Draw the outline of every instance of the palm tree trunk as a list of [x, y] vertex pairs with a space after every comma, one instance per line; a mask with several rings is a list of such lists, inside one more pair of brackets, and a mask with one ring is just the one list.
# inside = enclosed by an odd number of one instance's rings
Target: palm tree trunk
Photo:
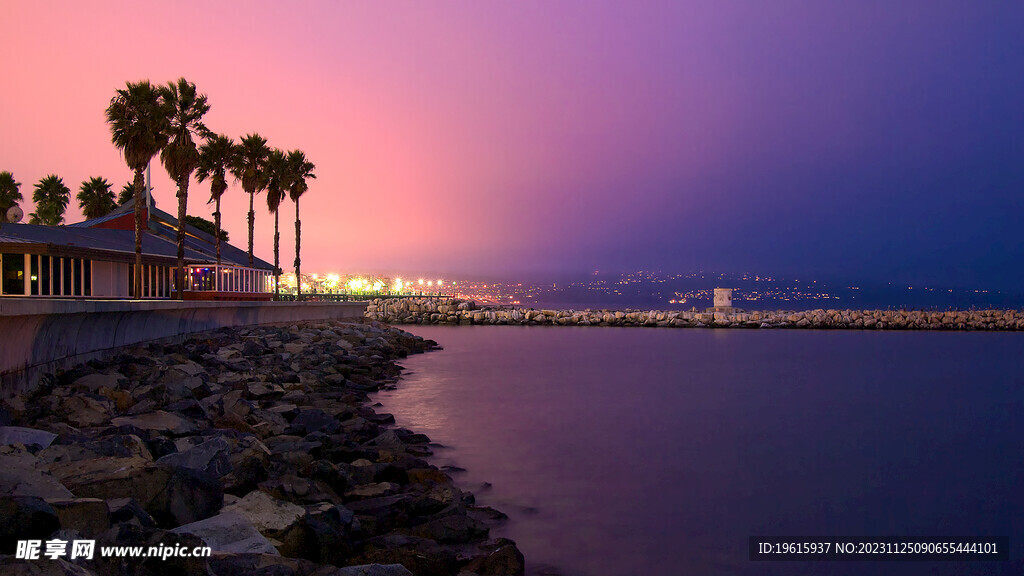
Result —
[[280, 276], [279, 272], [280, 268], [279, 263], [279, 209], [274, 211], [275, 220], [274, 239], [274, 272], [275, 276], [274, 299], [277, 300], [279, 296], [279, 280]]
[[299, 214], [299, 198], [295, 198], [296, 214], [295, 229], [296, 233], [295, 235], [296, 255], [294, 265], [295, 265], [297, 290], [296, 295], [296, 300], [302, 300], [302, 294], [301, 290], [302, 286], [300, 267], [300, 244], [301, 234]]
[[134, 185], [135, 230], [135, 255], [133, 297], [135, 299], [141, 299], [142, 295], [142, 250], [143, 218], [142, 214], [144, 198], [143, 193], [144, 182], [143, 169], [137, 169], [135, 172]]
[[[187, 211], [187, 195], [189, 182], [187, 177], [178, 182], [178, 215], [177, 238], [177, 277], [185, 279], [184, 254], [185, 230], [185, 219]], [[183, 300], [184, 286], [184, 280], [178, 284], [176, 291], [176, 299]]]
[[219, 195], [216, 199], [216, 210], [214, 214], [215, 220], [216, 240], [216, 260], [218, 267], [221, 263], [221, 223], [220, 200]]
[[250, 203], [248, 217], [248, 256], [249, 266], [252, 267], [254, 261], [253, 257], [254, 235], [254, 191], [249, 191], [250, 199]]

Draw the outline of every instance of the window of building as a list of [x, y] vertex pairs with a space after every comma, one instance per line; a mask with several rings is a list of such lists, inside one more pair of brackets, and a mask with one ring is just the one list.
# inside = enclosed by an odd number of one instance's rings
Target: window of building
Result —
[[61, 295], [67, 296], [72, 295], [73, 277], [73, 266], [70, 258], [61, 258], [62, 276], [62, 290]]
[[73, 290], [72, 295], [77, 296], [82, 296], [82, 259], [69, 259], [71, 263], [72, 273], [72, 286]]
[[0, 269], [2, 269], [2, 289], [4, 294], [11, 295], [24, 295], [25, 291], [25, 254], [2, 254], [0, 257]]
[[29, 255], [30, 269], [30, 295], [39, 295], [39, 255]]
[[52, 258], [48, 256], [41, 256], [39, 275], [40, 294], [46, 296], [51, 295], [51, 285], [52, 281], [51, 272], [51, 262]]

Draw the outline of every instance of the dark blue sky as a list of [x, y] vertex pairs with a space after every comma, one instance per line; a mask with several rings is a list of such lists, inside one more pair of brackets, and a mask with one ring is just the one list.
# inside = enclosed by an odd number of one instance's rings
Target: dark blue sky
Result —
[[[734, 38], [709, 57], [720, 61], [720, 77], [732, 97], [727, 150], [712, 169], [651, 185], [666, 191], [656, 204], [638, 197], [638, 207], [648, 214], [641, 232], [623, 235], [614, 266], [670, 267], [799, 274], [867, 280], [969, 286], [1024, 287], [1024, 34], [1024, 4], [923, 2], [907, 3], [773, 3], [736, 15], [730, 33]], [[590, 257], [597, 264], [608, 248], [596, 242]]]

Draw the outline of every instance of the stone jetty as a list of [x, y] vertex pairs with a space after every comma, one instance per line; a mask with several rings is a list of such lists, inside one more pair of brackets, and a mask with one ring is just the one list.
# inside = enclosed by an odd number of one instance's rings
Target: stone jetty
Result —
[[[505, 515], [476, 503], [472, 494], [460, 490], [449, 475], [428, 462], [433, 446], [427, 436], [394, 426], [394, 418], [367, 405], [370, 392], [396, 385], [401, 372], [397, 359], [433, 348], [436, 343], [378, 323], [307, 322], [295, 325], [224, 329], [195, 335], [181, 344], [151, 343], [44, 378], [33, 393], [5, 398], [0, 405], [0, 569], [3, 574], [224, 576], [229, 575], [297, 576], [522, 575], [525, 561], [513, 541], [489, 538], [490, 527]], [[212, 556], [151, 558], [105, 555], [102, 550], [113, 546], [180, 551], [209, 545]], [[70, 558], [73, 541], [94, 540], [92, 559]], [[41, 541], [37, 559], [17, 559], [19, 543]], [[67, 543], [62, 554], [47, 558], [48, 542]]]
[[759, 329], [782, 328], [892, 330], [962, 330], [1013, 331], [1024, 330], [1024, 312], [1011, 310], [929, 311], [907, 310], [832, 310], [725, 312], [615, 310], [562, 310], [480, 305], [470, 300], [454, 299], [404, 298], [400, 299], [376, 299], [369, 304], [365, 313], [366, 318], [396, 324], [503, 325], [606, 326], [701, 328], [746, 328]]

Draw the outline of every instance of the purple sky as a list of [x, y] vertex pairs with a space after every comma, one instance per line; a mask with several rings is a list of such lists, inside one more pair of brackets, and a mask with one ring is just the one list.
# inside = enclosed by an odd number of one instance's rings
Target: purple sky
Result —
[[[1023, 288], [1024, 94], [1024, 6], [1017, 2], [775, 1], [769, 2], [337, 2], [3, 3], [0, 7], [0, 170], [12, 170], [27, 199], [38, 179], [55, 172], [74, 190], [90, 176], [104, 176], [119, 189], [130, 177], [102, 116], [111, 96], [129, 80], [164, 82], [184, 75], [210, 97], [209, 127], [234, 137], [257, 131], [280, 149], [302, 148], [317, 167], [318, 178], [302, 201], [304, 271], [472, 274], [572, 273], [598, 269], [722, 270]], [[246, 195], [234, 184], [225, 198], [225, 224], [236, 244], [245, 245]], [[273, 223], [260, 196], [255, 249], [270, 258]], [[154, 166], [156, 197], [160, 207], [173, 212], [174, 190], [162, 167]], [[192, 182], [189, 212], [209, 217], [208, 186]], [[283, 262], [291, 265], [293, 205], [283, 208]], [[75, 204], [67, 220], [81, 219]]]

